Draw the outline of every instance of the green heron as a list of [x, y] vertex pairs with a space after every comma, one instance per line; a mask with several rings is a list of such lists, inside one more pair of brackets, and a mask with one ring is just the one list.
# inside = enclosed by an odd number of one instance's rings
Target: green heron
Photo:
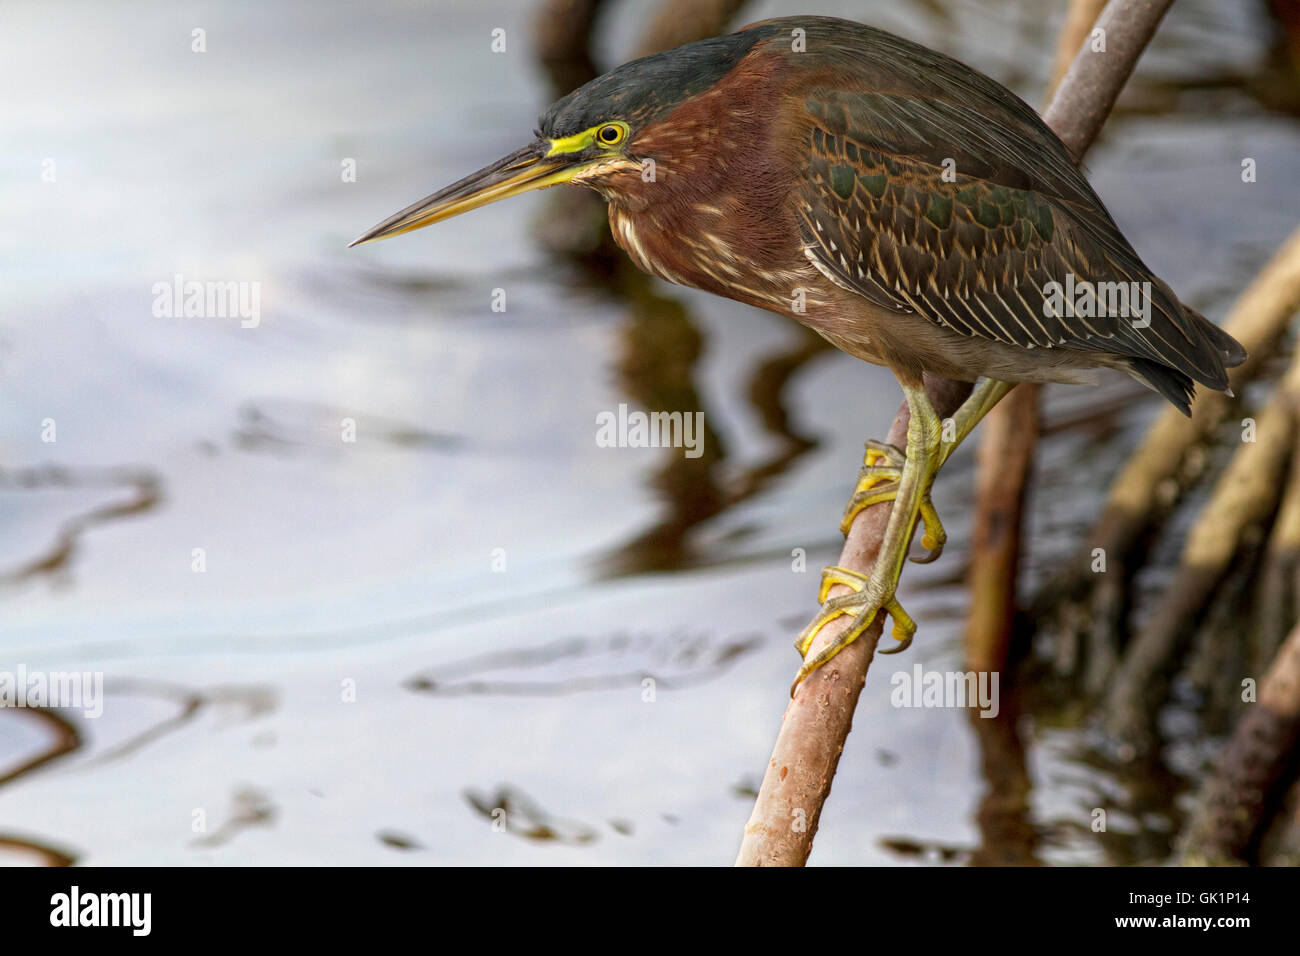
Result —
[[[823, 570], [821, 611], [796, 642], [805, 660], [794, 685], [861, 635], [880, 612], [891, 615], [897, 652], [908, 646], [917, 627], [893, 596], [918, 522], [924, 525], [921, 560], [936, 559], [946, 538], [929, 493], [939, 467], [982, 418], [1017, 382], [1085, 382], [1093, 368], [1120, 369], [1188, 413], [1195, 382], [1227, 392], [1226, 369], [1246, 358], [1239, 343], [1179, 300], [1142, 262], [1057, 137], [1028, 105], [1000, 84], [947, 56], [879, 30], [829, 17], [780, 18], [628, 63], [578, 88], [545, 111], [532, 143], [397, 213], [358, 238], [353, 245], [405, 233], [509, 196], [566, 182], [593, 188], [607, 200], [612, 235], [639, 268], [656, 276], [793, 317], [851, 355], [894, 371], [911, 409], [906, 451], [872, 441], [844, 520], [845, 531], [858, 511], [877, 501], [894, 501], [879, 555], [869, 577], [835, 566]], [[951, 419], [941, 421], [922, 387], [924, 373], [979, 383]], [[806, 657], [815, 633], [838, 616], [853, 616], [851, 626], [817, 655]], [[834, 583], [853, 592], [826, 601]]]

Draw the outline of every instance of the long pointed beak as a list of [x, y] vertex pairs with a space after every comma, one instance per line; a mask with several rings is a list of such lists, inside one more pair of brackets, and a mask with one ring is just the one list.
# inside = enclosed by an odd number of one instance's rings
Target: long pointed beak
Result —
[[400, 211], [369, 230], [350, 243], [351, 247], [412, 231], [508, 197], [570, 181], [582, 167], [571, 155], [548, 158], [545, 153], [549, 145], [543, 140], [523, 148]]

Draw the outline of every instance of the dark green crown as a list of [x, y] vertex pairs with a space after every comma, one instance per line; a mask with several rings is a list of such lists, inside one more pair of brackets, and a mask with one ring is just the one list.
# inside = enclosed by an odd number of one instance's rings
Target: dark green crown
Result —
[[539, 120], [539, 132], [547, 138], [556, 139], [580, 133], [606, 120], [619, 119], [636, 128], [709, 88], [721, 80], [757, 42], [771, 35], [772, 29], [762, 27], [697, 42], [632, 61], [588, 82], [552, 105]]

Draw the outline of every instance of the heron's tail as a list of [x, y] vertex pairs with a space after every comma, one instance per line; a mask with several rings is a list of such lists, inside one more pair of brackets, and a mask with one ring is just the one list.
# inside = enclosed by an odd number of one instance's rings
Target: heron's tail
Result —
[[[1194, 380], [1185, 372], [1146, 358], [1129, 357], [1126, 362], [1127, 371], [1137, 380], [1162, 395], [1186, 415], [1190, 416], [1190, 404], [1194, 394]], [[1199, 312], [1184, 306], [1185, 313], [1193, 322], [1219, 356], [1224, 369], [1238, 366], [1245, 361], [1247, 354], [1242, 345]], [[1223, 372], [1217, 373], [1222, 381]]]
[[1245, 361], [1247, 354], [1242, 345], [1234, 338], [1200, 313], [1184, 305], [1185, 312], [1198, 322], [1202, 331], [1216, 348], [1223, 352], [1223, 365], [1227, 368], [1236, 367]]

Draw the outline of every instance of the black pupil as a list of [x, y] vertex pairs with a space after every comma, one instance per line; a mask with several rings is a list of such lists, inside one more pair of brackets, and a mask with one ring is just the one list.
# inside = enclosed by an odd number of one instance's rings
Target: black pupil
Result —
[[601, 132], [601, 138], [607, 142], [612, 142], [616, 141], [619, 135], [619, 131], [613, 127], [605, 127]]

